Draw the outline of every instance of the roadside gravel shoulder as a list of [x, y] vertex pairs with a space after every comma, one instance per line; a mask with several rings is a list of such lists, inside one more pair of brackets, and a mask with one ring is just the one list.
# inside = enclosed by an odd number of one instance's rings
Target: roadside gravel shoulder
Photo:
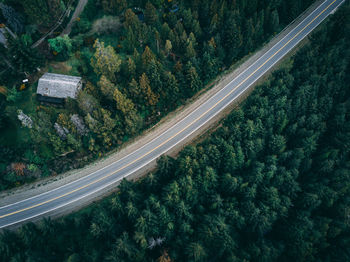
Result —
[[[228, 70], [193, 98], [189, 99], [185, 105], [170, 113], [159, 122], [139, 136], [125, 144], [116, 152], [111, 152], [101, 159], [80, 169], [74, 170], [32, 183], [21, 187], [6, 191], [0, 193], [0, 206], [10, 204], [54, 189], [92, 173], [118, 160], [146, 144], [166, 130], [182, 119], [224, 87], [233, 79], [253, 63], [264, 53], [288, 33], [304, 18], [315, 9], [315, 6], [319, 5], [321, 1], [317, 1], [302, 14], [280, 33], [273, 38], [270, 42], [266, 44], [259, 50], [252, 55], [248, 55], [239, 62], [234, 65]], [[180, 151], [182, 147], [200, 135], [204, 133], [207, 128], [214, 125], [228, 113], [226, 109], [212, 121], [203, 127], [191, 137], [172, 150], [168, 154], [173, 156]], [[156, 162], [153, 162], [141, 171], [131, 176], [130, 179], [135, 179], [145, 174], [156, 167]], [[99, 196], [98, 198], [105, 195], [111, 191], [116, 189], [116, 185], [112, 189]], [[247, 93], [254, 88], [256, 84], [247, 90]], [[77, 205], [76, 209], [82, 208]]]

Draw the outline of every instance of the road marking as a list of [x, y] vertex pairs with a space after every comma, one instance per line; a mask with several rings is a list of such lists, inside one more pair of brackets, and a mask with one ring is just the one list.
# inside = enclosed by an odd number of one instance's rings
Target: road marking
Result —
[[48, 200], [13, 212], [0, 216], [0, 219], [35, 208], [51, 202], [64, 197], [78, 191], [97, 183], [117, 173], [131, 165], [141, 159], [153, 152], [165, 144], [188, 128], [199, 120], [230, 95], [244, 83], [262, 67], [275, 56], [286, 46], [299, 35], [312, 23], [320, 16], [331, 6], [338, 0], [335, 0], [330, 4], [319, 14], [303, 28], [293, 37], [289, 40], [277, 51], [273, 54], [261, 65], [253, 72], [234, 88], [227, 94], [206, 111], [188, 125], [166, 140], [151, 150], [127, 164], [117, 170], [98, 179], [85, 185], [64, 194]]
[[[152, 139], [148, 142], [133, 152], [95, 171], [85, 176], [79, 178], [66, 184], [60, 186], [50, 190], [16, 202], [0, 207], [0, 210], [4, 209], [11, 206], [36, 198], [43, 195], [51, 193], [58, 190], [62, 188], [78, 182], [84, 179], [91, 177], [98, 172], [100, 172], [105, 169], [122, 161], [126, 158], [139, 151], [147, 146], [157, 140], [159, 136]], [[254, 66], [268, 54], [273, 48], [277, 46], [297, 29], [301, 24], [303, 22], [308, 18], [315, 13], [325, 4], [326, 4], [327, 0], [315, 8], [301, 23], [300, 23], [293, 28], [283, 37], [275, 44], [255, 61], [250, 65], [245, 70], [240, 73], [224, 87], [204, 102], [207, 103], [211, 100], [217, 96], [226, 89], [229, 85]], [[180, 124], [190, 117], [192, 113], [197, 112], [203, 104], [196, 108], [182, 119], [175, 123], [172, 127], [172, 129]], [[287, 27], [291, 26], [295, 21], [294, 19]], [[165, 134], [170, 130], [167, 130], [160, 135], [161, 136]], [[224, 107], [225, 107], [229, 104], [225, 104]], [[266, 72], [264, 70], [263, 74]], [[260, 74], [259, 78], [262, 76]], [[185, 138], [189, 137], [187, 135]], [[282, 33], [283, 31], [279, 32]]]

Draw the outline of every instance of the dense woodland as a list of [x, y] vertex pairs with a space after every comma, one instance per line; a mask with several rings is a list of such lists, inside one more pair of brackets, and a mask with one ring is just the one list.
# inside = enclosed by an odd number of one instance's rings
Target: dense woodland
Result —
[[268, 80], [254, 91], [239, 108], [235, 109], [212, 135], [199, 144], [186, 147], [176, 160], [168, 157], [162, 157], [159, 161], [157, 171], [134, 183], [123, 180], [118, 193], [88, 209], [56, 221], [44, 220], [40, 225], [28, 224], [20, 228], [18, 232], [4, 232], [0, 238], [0, 261], [9, 261], [190, 261], [350, 261], [350, 164], [349, 160], [350, 130], [349, 112], [350, 104], [350, 7], [348, 2], [314, 33], [309, 42], [293, 57], [286, 62]]
[[[2, 13], [2, 21], [17, 34], [17, 38], [9, 37], [7, 48], [0, 45], [5, 68], [0, 77], [1, 84], [0, 93], [0, 190], [9, 188], [37, 178], [63, 172], [69, 169], [80, 167], [122, 144], [156, 122], [167, 113], [185, 102], [218, 75], [240, 59], [262, 45], [310, 5], [313, 0], [237, 1], [218, 0], [214, 1], [128, 1], [124, 0], [98, 1], [90, 0], [69, 35], [52, 37], [36, 48], [31, 48], [32, 43], [49, 29], [55, 17], [59, 16], [71, 1], [21, 0], [6, 0], [0, 6]], [[62, 73], [83, 76], [87, 84], [76, 100], [67, 100], [63, 107], [37, 103], [35, 96], [37, 79], [44, 71], [59, 72], [57, 66], [69, 68]], [[28, 77], [31, 82], [30, 88], [20, 84], [21, 80]]]

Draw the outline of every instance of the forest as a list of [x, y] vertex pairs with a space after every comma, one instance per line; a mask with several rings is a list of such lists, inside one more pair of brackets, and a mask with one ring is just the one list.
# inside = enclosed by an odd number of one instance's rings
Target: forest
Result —
[[[67, 8], [74, 7], [78, 1], [58, 0], [1, 0], [0, 5], [0, 23], [7, 26], [17, 37], [8, 36], [7, 46], [0, 44], [0, 169], [0, 191], [34, 180], [81, 167], [118, 148], [138, 135], [199, 92], [220, 74], [224, 73], [243, 58], [259, 48], [307, 8], [314, 0], [279, 0], [269, 1], [263, 0], [165, 1], [89, 0], [82, 14], [77, 18], [70, 34], [61, 36], [59, 30], [37, 47], [33, 48], [33, 44], [53, 26], [54, 22]], [[39, 103], [35, 95], [38, 78], [46, 71], [84, 77], [86, 84], [76, 100], [68, 99], [62, 107]], [[29, 82], [25, 84], [21, 80], [28, 78]]]
[[156, 261], [160, 262], [185, 261], [350, 261], [350, 164], [349, 160], [350, 132], [350, 49], [350, 6], [348, 1], [316, 31], [297, 53], [286, 61], [237, 108], [232, 111], [216, 131], [199, 144], [187, 146], [177, 158], [163, 157], [158, 161], [158, 169], [136, 182], [123, 180], [117, 193], [79, 212], [57, 220], [44, 219], [39, 225], [31, 223], [25, 225], [17, 231], [4, 231], [0, 237], [0, 261]]

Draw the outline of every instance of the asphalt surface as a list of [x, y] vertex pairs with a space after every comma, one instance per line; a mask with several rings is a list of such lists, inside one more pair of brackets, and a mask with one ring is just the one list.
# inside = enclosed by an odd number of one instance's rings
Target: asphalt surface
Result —
[[190, 114], [156, 138], [147, 144], [121, 159], [104, 168], [72, 182], [47, 192], [38, 195], [6, 206], [0, 207], [0, 228], [3, 228], [40, 217], [50, 215], [53, 211], [57, 212], [79, 202], [83, 204], [85, 199], [93, 194], [97, 194], [115, 183], [139, 170], [171, 149], [208, 122], [242, 94], [247, 89], [253, 84], [275, 64], [279, 61], [341, 4], [344, 0], [327, 0], [320, 5], [282, 39], [227, 85]]

